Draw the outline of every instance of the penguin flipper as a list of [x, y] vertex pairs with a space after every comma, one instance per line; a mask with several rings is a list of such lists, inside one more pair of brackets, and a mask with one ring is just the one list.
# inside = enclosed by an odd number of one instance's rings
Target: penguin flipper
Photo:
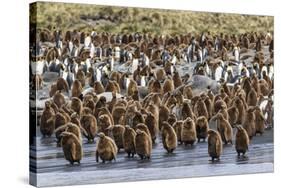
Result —
[[216, 139], [215, 150], [215, 154], [217, 157], [221, 148], [221, 145], [218, 139]]
[[64, 87], [67, 91], [65, 92], [69, 92], [69, 86], [67, 82], [66, 81], [65, 79], [64, 86]]
[[225, 139], [227, 138], [227, 130], [225, 128], [223, 131], [222, 139], [225, 143], [229, 140]]
[[57, 132], [64, 131], [65, 130], [67, 126], [66, 125], [62, 125], [64, 126], [61, 126], [55, 129], [54, 132], [55, 133], [59, 133]]
[[49, 119], [47, 119], [46, 123], [50, 123], [55, 120], [55, 116], [50, 117]]
[[80, 127], [80, 131], [81, 130], [83, 135], [87, 138], [89, 137], [89, 136], [86, 130], [82, 127]]
[[72, 159], [73, 162], [76, 158], [76, 146], [74, 142], [72, 142], [70, 146], [70, 155]]

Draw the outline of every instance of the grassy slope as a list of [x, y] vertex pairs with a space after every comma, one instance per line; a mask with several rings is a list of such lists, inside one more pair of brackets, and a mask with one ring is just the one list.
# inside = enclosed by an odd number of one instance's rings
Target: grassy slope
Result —
[[37, 21], [38, 27], [42, 27], [46, 28], [55, 26], [63, 30], [74, 29], [86, 31], [91, 31], [93, 28], [98, 31], [115, 32], [148, 32], [160, 34], [165, 34], [210, 31], [213, 32], [242, 33], [248, 31], [273, 31], [273, 17], [269, 16], [256, 16], [232, 14], [211, 13], [201, 12], [181, 11], [167, 10], [118, 7], [111, 7], [83, 4], [44, 3], [44, 2], [37, 3]]

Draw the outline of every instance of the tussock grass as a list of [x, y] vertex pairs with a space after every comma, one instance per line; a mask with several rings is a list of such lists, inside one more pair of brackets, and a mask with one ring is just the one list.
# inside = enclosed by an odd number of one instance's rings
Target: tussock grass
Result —
[[37, 6], [37, 16], [31, 15], [31, 23], [37, 22], [37, 26], [41, 28], [53, 28], [54, 26], [64, 31], [69, 30], [92, 31], [93, 29], [99, 32], [123, 33], [130, 32], [149, 32], [153, 34], [179, 34], [191, 32], [196, 32], [209, 31], [213, 33], [218, 33], [222, 32], [232, 34], [232, 33], [259, 32], [273, 31], [273, 24], [274, 20], [272, 16], [259, 16], [219, 13], [197, 12], [177, 10], [179, 11], [172, 10], [150, 9], [106, 6], [82, 4], [58, 3], [40, 2], [36, 4]]

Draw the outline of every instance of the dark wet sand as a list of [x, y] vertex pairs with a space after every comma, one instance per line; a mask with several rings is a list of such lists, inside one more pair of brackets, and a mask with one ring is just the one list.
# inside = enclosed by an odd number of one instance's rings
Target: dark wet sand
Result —
[[116, 162], [102, 164], [95, 161], [95, 154], [96, 144], [88, 144], [84, 138], [83, 142], [84, 156], [80, 165], [70, 166], [68, 162], [64, 159], [62, 149], [57, 147], [56, 148], [55, 137], [47, 138], [42, 138], [38, 129], [37, 131], [38, 136], [36, 137], [37, 149], [33, 146], [31, 148], [31, 171], [34, 172], [36, 164], [37, 168], [37, 180], [38, 186], [72, 185], [75, 184], [102, 183], [143, 180], [151, 180], [175, 178], [195, 177], [225, 175], [256, 173], [273, 172], [274, 151], [273, 144], [273, 130], [267, 130], [263, 136], [257, 136], [253, 138], [246, 158], [242, 158], [238, 159], [235, 147], [230, 145], [224, 146], [223, 154], [219, 162], [211, 163], [208, 155], [207, 148], [207, 143], [201, 142], [192, 147], [179, 145], [173, 154], [167, 154], [162, 145], [161, 140], [157, 139], [157, 144], [153, 147], [151, 161], [142, 161], [137, 155], [133, 158], [127, 158], [127, 154], [121, 150], [117, 157]]

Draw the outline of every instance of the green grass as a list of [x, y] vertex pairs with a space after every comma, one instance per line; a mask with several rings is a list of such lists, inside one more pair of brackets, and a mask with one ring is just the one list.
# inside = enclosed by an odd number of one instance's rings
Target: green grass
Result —
[[[37, 26], [41, 28], [49, 28], [56, 27], [64, 31], [74, 29], [84, 31], [90, 31], [94, 29], [99, 32], [123, 33], [136, 32], [149, 32], [153, 34], [179, 34], [191, 32], [196, 32], [209, 31], [213, 33], [218, 33], [222, 32], [231, 34], [234, 33], [242, 33], [255, 31], [260, 32], [273, 31], [273, 24], [274, 20], [272, 16], [259, 16], [234, 14], [216, 13], [168, 10], [120, 7], [104, 6], [84, 4], [80, 4], [39, 2], [37, 5], [37, 15], [31, 14], [31, 23], [37, 22]], [[97, 17], [104, 18], [97, 20]]]

